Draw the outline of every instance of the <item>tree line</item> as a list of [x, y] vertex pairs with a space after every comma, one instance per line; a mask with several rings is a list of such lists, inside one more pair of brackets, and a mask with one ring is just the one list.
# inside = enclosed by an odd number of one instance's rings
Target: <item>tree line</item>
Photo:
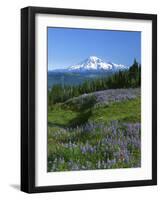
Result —
[[76, 86], [62, 85], [60, 84], [54, 85], [50, 91], [48, 89], [48, 105], [50, 106], [56, 103], [63, 102], [73, 97], [76, 97], [83, 94], [97, 91], [109, 89], [124, 88], [131, 88], [140, 87], [141, 83], [141, 65], [134, 58], [134, 61], [132, 65], [128, 70], [120, 71], [117, 72], [110, 76], [99, 78], [92, 80], [88, 80], [86, 81], [82, 84]]

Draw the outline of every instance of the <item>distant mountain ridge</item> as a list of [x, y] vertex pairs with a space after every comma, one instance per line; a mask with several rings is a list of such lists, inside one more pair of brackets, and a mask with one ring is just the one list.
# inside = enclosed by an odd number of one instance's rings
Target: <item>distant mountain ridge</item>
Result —
[[100, 71], [113, 72], [121, 70], [125, 70], [130, 68], [122, 64], [116, 64], [112, 62], [106, 62], [99, 58], [95, 56], [91, 56], [89, 57], [83, 61], [75, 65], [73, 65], [63, 69], [60, 69], [52, 70], [53, 72], [55, 71], [78, 72], [88, 72], [90, 71], [95, 72]]

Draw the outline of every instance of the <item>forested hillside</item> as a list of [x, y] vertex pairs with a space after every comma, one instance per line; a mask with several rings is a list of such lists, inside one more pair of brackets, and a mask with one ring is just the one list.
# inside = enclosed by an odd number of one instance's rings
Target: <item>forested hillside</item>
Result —
[[117, 72], [113, 75], [101, 78], [97, 78], [93, 80], [86, 81], [82, 84], [73, 86], [66, 85], [62, 85], [58, 84], [59, 85], [54, 85], [51, 90], [48, 90], [48, 103], [49, 107], [54, 104], [56, 103], [63, 102], [73, 97], [76, 97], [82, 94], [89, 93], [102, 90], [120, 88], [133, 88], [140, 87], [141, 83], [141, 66], [135, 59], [133, 65], [127, 70]]

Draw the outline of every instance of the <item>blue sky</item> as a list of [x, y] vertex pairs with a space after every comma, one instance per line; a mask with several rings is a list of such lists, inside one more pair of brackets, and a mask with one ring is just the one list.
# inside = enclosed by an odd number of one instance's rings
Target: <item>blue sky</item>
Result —
[[135, 57], [141, 64], [141, 32], [114, 31], [102, 30], [83, 29], [61, 28], [56, 28], [50, 27], [52, 28], [48, 28], [48, 69], [64, 68], [72, 65], [77, 64], [85, 59], [90, 56], [96, 56], [106, 61], [110, 61], [119, 64], [123, 64], [128, 66], [132, 64]]

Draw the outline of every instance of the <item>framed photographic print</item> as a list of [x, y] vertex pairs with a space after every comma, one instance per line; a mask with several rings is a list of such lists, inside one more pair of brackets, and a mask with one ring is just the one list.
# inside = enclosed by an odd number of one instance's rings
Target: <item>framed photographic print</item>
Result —
[[21, 190], [28, 193], [58, 191], [93, 189], [153, 185], [157, 185], [157, 16], [153, 14], [141, 14], [116, 12], [35, 7], [29, 7], [21, 9]]

